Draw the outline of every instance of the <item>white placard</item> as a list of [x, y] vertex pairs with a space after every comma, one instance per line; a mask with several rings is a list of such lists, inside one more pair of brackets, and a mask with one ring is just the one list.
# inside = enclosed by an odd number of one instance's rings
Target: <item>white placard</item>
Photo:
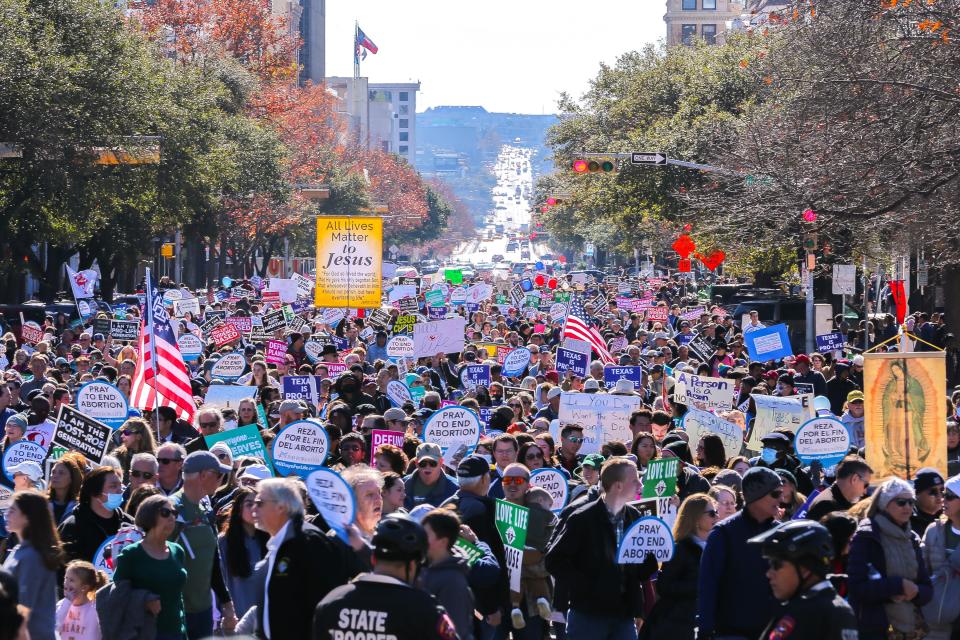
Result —
[[413, 328], [414, 342], [414, 357], [429, 357], [441, 353], [446, 354], [463, 352], [465, 341], [464, 335], [466, 324], [466, 319], [462, 317], [456, 317], [437, 321], [415, 324]]
[[718, 435], [723, 441], [725, 455], [727, 459], [740, 454], [743, 441], [743, 429], [738, 425], [709, 412], [690, 407], [683, 419], [683, 428], [689, 436], [691, 450], [695, 449], [701, 437], [706, 434], [710, 433]]
[[718, 410], [729, 410], [733, 408], [734, 398], [734, 380], [730, 379], [701, 376], [679, 371], [675, 375], [675, 382], [674, 393], [676, 402], [707, 411]]
[[833, 264], [832, 289], [834, 295], [856, 295], [856, 265]]
[[592, 394], [573, 392], [562, 392], [559, 410], [559, 420], [561, 427], [570, 424], [577, 424], [584, 428], [584, 440], [579, 454], [600, 453], [602, 444], [611, 440], [626, 442], [632, 442], [632, 433], [629, 426], [630, 414], [642, 406], [642, 399], [638, 396], [603, 394]]

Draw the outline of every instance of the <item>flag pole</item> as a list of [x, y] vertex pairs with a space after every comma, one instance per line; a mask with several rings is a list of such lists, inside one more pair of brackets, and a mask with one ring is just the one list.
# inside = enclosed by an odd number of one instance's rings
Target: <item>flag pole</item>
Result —
[[358, 47], [359, 45], [359, 28], [358, 21], [355, 21], [354, 43], [353, 47], [354, 59], [354, 78], [355, 80], [360, 78], [360, 59]]
[[[155, 338], [153, 330], [153, 307], [154, 303], [150, 269], [148, 266], [145, 270], [145, 305], [144, 305], [146, 316], [143, 329], [149, 341], [150, 349], [150, 369], [152, 373], [152, 379], [151, 386], [153, 394], [153, 401], [154, 406], [153, 410], [155, 423], [157, 432], [157, 442], [162, 444], [161, 439], [159, 417], [159, 395], [157, 389], [157, 362]], [[142, 359], [145, 354], [141, 354]]]

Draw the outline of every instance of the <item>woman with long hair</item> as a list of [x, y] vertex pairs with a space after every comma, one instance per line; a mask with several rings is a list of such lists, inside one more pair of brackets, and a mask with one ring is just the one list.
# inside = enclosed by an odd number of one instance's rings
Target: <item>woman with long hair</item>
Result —
[[237, 426], [240, 427], [258, 424], [257, 405], [253, 398], [244, 398], [239, 401], [237, 409]]
[[631, 452], [637, 459], [637, 465], [642, 474], [646, 469], [650, 461], [658, 457], [658, 451], [655, 438], [652, 433], [642, 432], [637, 434], [631, 446]]
[[919, 608], [932, 600], [933, 588], [917, 535], [911, 530], [910, 521], [916, 502], [916, 496], [911, 483], [894, 477], [882, 483], [867, 502], [866, 513], [850, 543], [850, 552], [847, 565], [849, 600], [857, 616], [859, 636], [862, 640], [880, 640], [896, 636], [922, 638], [928, 629]]
[[544, 466], [549, 467], [556, 467], [558, 464], [555, 453], [556, 449], [555, 441], [550, 432], [542, 431], [534, 434], [534, 438], [536, 443], [542, 450], [544, 457]]
[[406, 497], [405, 488], [402, 475], [389, 471], [382, 474], [384, 479], [384, 485], [381, 491], [382, 501], [382, 507], [381, 512], [383, 517], [391, 513], [397, 513], [406, 514], [407, 512], [403, 505]]
[[150, 453], [156, 455], [156, 442], [149, 425], [143, 418], [131, 418], [126, 420], [119, 430], [121, 445], [111, 453], [119, 460], [123, 470], [124, 482], [128, 482], [131, 460], [136, 453]]
[[57, 593], [57, 573], [65, 561], [47, 500], [42, 494], [32, 491], [15, 492], [6, 514], [6, 526], [9, 531], [16, 534], [20, 542], [10, 553], [2, 566], [17, 580], [19, 591], [19, 603], [29, 608], [28, 629], [32, 640], [54, 640]]
[[83, 479], [83, 473], [80, 467], [73, 458], [68, 457], [59, 460], [51, 467], [48, 496], [53, 512], [55, 526], [59, 526], [73, 511], [76, 507], [80, 489]]
[[248, 609], [256, 604], [257, 592], [257, 585], [253, 570], [256, 564], [266, 556], [266, 543], [270, 536], [266, 532], [256, 529], [252, 511], [257, 494], [254, 489], [247, 487], [240, 487], [234, 493], [229, 512], [229, 516], [218, 538], [220, 565], [224, 580], [233, 601], [236, 617], [241, 618]]
[[77, 506], [71, 515], [64, 519], [59, 528], [65, 551], [69, 560], [91, 560], [100, 546], [107, 538], [116, 534], [120, 527], [134, 522], [121, 508], [124, 501], [121, 482], [113, 467], [101, 466], [91, 471], [84, 479], [81, 485]]
[[260, 388], [267, 387], [276, 386], [276, 384], [270, 377], [265, 362], [261, 360], [256, 360], [252, 362], [251, 375], [248, 384], [250, 386], [255, 386]]
[[719, 435], [712, 433], [706, 433], [700, 439], [696, 447], [696, 462], [701, 468], [714, 467], [721, 469], [726, 465], [726, 455], [723, 442]]
[[129, 401], [132, 382], [130, 376], [126, 375], [120, 375], [117, 380], [116, 386], [120, 391], [125, 398]]
[[531, 471], [541, 468], [546, 467], [544, 454], [541, 448], [534, 442], [526, 442], [521, 445], [518, 452], [517, 461], [525, 466]]
[[647, 638], [662, 638], [672, 640], [693, 639], [697, 606], [698, 582], [701, 556], [709, 533], [719, 518], [715, 501], [703, 492], [686, 497], [680, 507], [673, 531], [676, 546], [673, 558], [664, 564], [656, 583], [659, 598], [651, 613], [645, 626]]

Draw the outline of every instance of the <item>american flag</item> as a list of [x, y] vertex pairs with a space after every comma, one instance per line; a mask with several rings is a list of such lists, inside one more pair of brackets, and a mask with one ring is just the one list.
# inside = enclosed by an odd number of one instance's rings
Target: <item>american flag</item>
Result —
[[599, 355], [603, 363], [614, 364], [617, 362], [609, 352], [603, 338], [596, 329], [588, 324], [582, 301], [579, 297], [574, 297], [564, 325], [563, 334], [564, 339], [568, 337], [588, 342]]
[[175, 409], [182, 420], [192, 421], [196, 408], [192, 395], [190, 380], [159, 291], [151, 283], [149, 271], [147, 271], [145, 289], [146, 297], [139, 341], [139, 358], [131, 387], [132, 406], [141, 409], [153, 409], [158, 406], [169, 406]]

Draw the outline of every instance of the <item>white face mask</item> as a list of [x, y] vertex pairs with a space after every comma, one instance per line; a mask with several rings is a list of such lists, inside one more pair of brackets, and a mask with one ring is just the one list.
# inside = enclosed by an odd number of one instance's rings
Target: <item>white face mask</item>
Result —
[[223, 430], [229, 430], [237, 428], [238, 424], [238, 420], [227, 420], [229, 421], [224, 421], [223, 426]]

